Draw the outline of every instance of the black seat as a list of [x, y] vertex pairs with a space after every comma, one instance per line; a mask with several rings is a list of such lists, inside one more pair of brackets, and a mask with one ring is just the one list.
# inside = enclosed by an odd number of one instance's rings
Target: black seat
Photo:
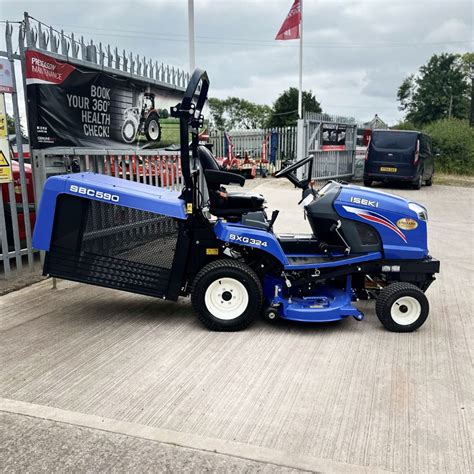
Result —
[[198, 146], [198, 155], [209, 192], [210, 208], [210, 213], [218, 217], [234, 217], [238, 218], [249, 212], [261, 211], [263, 209], [264, 199], [261, 195], [250, 193], [232, 192], [228, 192], [221, 185], [237, 184], [243, 186], [245, 182], [245, 178], [237, 174], [228, 172], [222, 170], [210, 150], [204, 145]]

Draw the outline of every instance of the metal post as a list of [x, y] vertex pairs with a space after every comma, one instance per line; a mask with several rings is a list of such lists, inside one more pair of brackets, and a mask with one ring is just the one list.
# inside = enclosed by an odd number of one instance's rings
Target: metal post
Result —
[[300, 0], [300, 24], [299, 31], [300, 35], [299, 60], [299, 84], [298, 105], [298, 115], [299, 119], [303, 119], [303, 0]]
[[188, 0], [188, 29], [189, 51], [189, 69], [191, 75], [195, 68], [195, 44], [194, 21], [194, 0]]
[[20, 116], [18, 104], [17, 85], [15, 73], [15, 67], [13, 54], [12, 37], [12, 27], [7, 21], [6, 28], [6, 41], [8, 57], [11, 65], [12, 83], [13, 81], [14, 91], [11, 95], [12, 96], [13, 112], [15, 127], [16, 140], [18, 152], [21, 189], [22, 197], [23, 214], [25, 227], [28, 261], [30, 269], [32, 269], [34, 264], [31, 236], [31, 230], [28, 197], [28, 193], [25, 174], [23, 148], [23, 142], [21, 132]]
[[[26, 67], [25, 44], [26, 30], [28, 23], [28, 14], [26, 11], [24, 14], [24, 19], [23, 23], [19, 26], [19, 34], [18, 38], [19, 44], [19, 51], [21, 68], [25, 107], [26, 116], [27, 132], [28, 137], [32, 136], [29, 129], [28, 108], [27, 92], [26, 75]], [[39, 191], [37, 188], [36, 175], [37, 171], [35, 166], [33, 166], [32, 150], [30, 145], [30, 158], [31, 168], [33, 180], [33, 190], [35, 203], [39, 203], [38, 196]]]

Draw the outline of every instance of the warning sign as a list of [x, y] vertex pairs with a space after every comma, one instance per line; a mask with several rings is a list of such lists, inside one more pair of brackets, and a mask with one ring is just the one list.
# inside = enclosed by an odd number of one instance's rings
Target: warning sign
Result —
[[4, 95], [3, 92], [0, 96], [0, 127], [3, 123], [4, 131], [0, 130], [0, 183], [7, 183], [12, 181], [12, 171], [10, 153], [10, 149], [8, 141], [7, 134], [6, 112]]
[[0, 167], [10, 166], [9, 162], [4, 154], [3, 150], [1, 150], [0, 153]]
[[0, 94], [0, 137], [7, 137], [7, 121], [5, 103], [4, 94]]
[[0, 141], [0, 184], [12, 182], [12, 172], [10, 156], [9, 148], [7, 139], [1, 136]]
[[6, 137], [7, 135], [7, 123], [5, 115], [2, 115], [0, 112], [0, 137]]

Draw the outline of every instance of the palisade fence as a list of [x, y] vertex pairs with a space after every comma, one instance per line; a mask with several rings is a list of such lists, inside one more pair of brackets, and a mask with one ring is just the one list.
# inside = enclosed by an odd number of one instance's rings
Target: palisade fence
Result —
[[234, 156], [238, 154], [243, 158], [246, 151], [251, 158], [258, 162], [263, 161], [262, 167], [266, 168], [271, 173], [279, 170], [282, 163], [289, 163], [296, 160], [297, 136], [297, 126], [267, 129], [235, 130], [227, 132], [219, 131], [210, 132], [209, 140], [213, 147], [213, 151], [216, 157], [220, 158], [228, 156], [229, 141], [232, 147], [232, 152]]
[[[357, 138], [357, 124], [355, 118], [329, 114], [325, 113], [315, 113], [307, 112], [304, 116], [304, 142], [303, 156], [311, 155], [314, 157], [313, 164], [313, 178], [318, 180], [333, 179], [351, 179], [354, 173]], [[343, 125], [346, 131], [345, 140], [345, 149], [341, 150], [322, 150], [323, 144], [323, 124], [332, 124]]]
[[[29, 157], [25, 156], [22, 137], [20, 131], [20, 103], [26, 104], [26, 96], [20, 97], [16, 92], [11, 95], [13, 107], [13, 116], [16, 126], [16, 147], [19, 155], [13, 160], [14, 182], [0, 185], [0, 279], [9, 278], [16, 272], [23, 270], [26, 256], [29, 269], [33, 269], [37, 253], [32, 248], [32, 233], [35, 223], [36, 212], [45, 179], [51, 175], [89, 170], [159, 186], [175, 189], [181, 186], [180, 164], [177, 155], [170, 151], [133, 149], [127, 150], [93, 150], [84, 148], [29, 150]], [[16, 91], [26, 91], [25, 64], [25, 54], [27, 50], [42, 52], [59, 60], [113, 74], [119, 77], [130, 78], [175, 91], [184, 91], [190, 76], [186, 71], [143, 56], [86, 39], [73, 33], [69, 35], [42, 22], [25, 13], [22, 22], [0, 23], [6, 42], [6, 51], [0, 51], [0, 57], [7, 57], [12, 67], [13, 83]], [[15, 78], [15, 64], [21, 64], [21, 77]]]
[[[305, 113], [303, 128], [303, 157], [311, 155], [314, 157], [312, 178], [317, 180], [351, 178], [353, 174], [357, 135], [357, 125], [354, 118], [322, 113]], [[262, 160], [266, 163], [262, 165], [272, 174], [297, 159], [297, 126], [267, 129], [235, 130], [227, 132], [219, 131], [211, 132], [210, 141], [213, 145], [213, 150], [217, 158], [228, 156], [229, 146], [232, 146], [232, 152], [234, 156], [239, 154], [242, 158], [247, 151], [249, 156], [257, 161]], [[346, 127], [345, 150], [322, 150], [323, 140], [323, 125], [328, 123], [342, 125]]]

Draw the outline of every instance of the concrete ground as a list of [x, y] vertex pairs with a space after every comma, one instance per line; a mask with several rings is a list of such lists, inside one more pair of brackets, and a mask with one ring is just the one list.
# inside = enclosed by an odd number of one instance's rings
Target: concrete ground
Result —
[[[441, 260], [441, 273], [427, 293], [431, 307], [429, 320], [414, 334], [389, 333], [378, 323], [372, 302], [360, 303], [367, 317], [363, 323], [350, 319], [334, 324], [310, 325], [282, 323], [271, 325], [261, 321], [241, 333], [212, 333], [203, 328], [193, 315], [189, 301], [170, 302], [62, 281], [52, 291], [50, 279], [0, 297], [0, 465], [7, 471], [153, 471], [284, 472], [295, 470], [334, 472], [474, 472], [472, 452], [472, 415], [474, 387], [472, 322], [474, 254], [473, 247], [473, 190], [468, 188], [435, 186], [418, 191], [399, 189], [392, 191], [419, 201], [429, 208], [430, 251]], [[282, 210], [275, 227], [278, 232], [310, 232], [297, 205], [300, 194], [285, 181], [268, 179], [250, 183], [253, 190], [265, 193], [270, 209]]]

